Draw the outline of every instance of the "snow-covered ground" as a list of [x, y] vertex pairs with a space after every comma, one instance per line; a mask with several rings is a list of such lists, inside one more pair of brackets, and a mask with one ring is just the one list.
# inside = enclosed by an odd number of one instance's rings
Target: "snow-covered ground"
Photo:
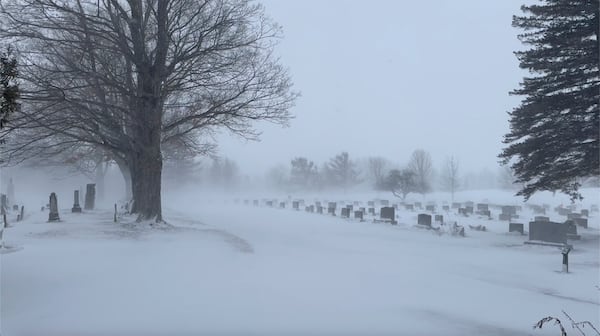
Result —
[[[283, 195], [255, 194], [231, 194], [226, 205], [221, 195], [171, 194], [167, 191], [164, 213], [169, 224], [153, 229], [133, 223], [133, 218], [123, 217], [118, 224], [112, 223], [112, 213], [109, 209], [77, 214], [70, 214], [70, 203], [61, 203], [61, 223], [46, 223], [48, 214], [39, 210], [40, 200], [28, 198], [26, 219], [6, 229], [4, 239], [11, 252], [2, 254], [1, 293], [1, 335], [292, 335], [559, 335], [558, 329], [550, 325], [535, 331], [532, 324], [549, 315], [564, 319], [563, 310], [579, 321], [587, 320], [600, 327], [600, 245], [600, 216], [591, 212], [588, 229], [578, 228], [583, 239], [573, 242], [575, 248], [570, 254], [570, 274], [561, 273], [561, 255], [558, 248], [522, 244], [528, 237], [507, 233], [507, 223], [475, 216], [464, 218], [452, 213], [443, 213], [446, 222], [456, 222], [467, 227], [466, 238], [415, 228], [417, 212], [398, 211], [398, 225], [350, 220], [292, 210], [234, 204], [233, 199], [250, 200]], [[519, 205], [520, 200], [505, 192], [481, 191], [456, 195], [457, 200]], [[385, 194], [308, 195], [304, 199], [308, 203], [318, 199], [365, 201], [376, 197], [393, 199]], [[530, 201], [556, 205], [567, 202], [560, 196], [545, 195], [543, 199]], [[587, 198], [579, 207], [588, 207], [598, 200], [598, 189], [587, 191]], [[467, 225], [486, 225], [488, 232], [470, 231]], [[533, 215], [525, 209], [520, 221], [526, 223]], [[427, 196], [440, 202], [449, 195], [440, 194]], [[550, 219], [565, 220], [552, 211]], [[59, 200], [70, 200], [69, 195], [59, 195]]]

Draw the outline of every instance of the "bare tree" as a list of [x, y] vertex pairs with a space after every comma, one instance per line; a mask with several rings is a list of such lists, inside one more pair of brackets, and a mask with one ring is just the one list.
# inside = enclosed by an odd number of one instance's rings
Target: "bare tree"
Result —
[[454, 196], [460, 185], [459, 178], [459, 164], [457, 159], [453, 155], [452, 157], [447, 158], [442, 170], [441, 179], [442, 187], [447, 191], [451, 192], [452, 201], [454, 201]]
[[389, 161], [382, 157], [370, 157], [368, 160], [369, 175], [373, 182], [375, 189], [382, 189], [386, 177], [387, 169], [390, 165]]
[[422, 149], [418, 149], [413, 152], [410, 160], [408, 165], [409, 169], [413, 171], [415, 175], [416, 185], [416, 192], [424, 194], [431, 191], [432, 167], [432, 163], [430, 154]]
[[410, 169], [404, 169], [400, 170], [396, 169], [392, 169], [387, 175], [383, 186], [387, 190], [391, 191], [393, 195], [399, 198], [404, 201], [409, 193], [417, 191], [417, 184], [415, 172]]
[[129, 175], [134, 202], [132, 212], [138, 214], [138, 220], [162, 220], [161, 199], [161, 177], [163, 162], [161, 144], [181, 139], [196, 139], [210, 128], [223, 127], [235, 134], [254, 140], [259, 135], [252, 127], [254, 121], [265, 120], [285, 125], [291, 117], [289, 111], [298, 94], [291, 92], [292, 83], [287, 72], [272, 55], [273, 48], [280, 35], [280, 28], [265, 16], [262, 6], [246, 0], [80, 0], [66, 1], [44, 0], [7, 0], [0, 3], [0, 37], [16, 43], [22, 66], [23, 108], [15, 116], [15, 124], [2, 136], [8, 140], [25, 139], [14, 152], [36, 146], [46, 152], [61, 151], [86, 144], [108, 151], [125, 175]]

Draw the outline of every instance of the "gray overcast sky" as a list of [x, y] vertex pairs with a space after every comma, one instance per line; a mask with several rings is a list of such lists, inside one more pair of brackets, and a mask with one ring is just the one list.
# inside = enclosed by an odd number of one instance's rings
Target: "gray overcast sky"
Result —
[[447, 156], [454, 155], [459, 159], [463, 173], [487, 168], [495, 170], [503, 136], [508, 130], [508, 112], [519, 103], [520, 97], [509, 96], [507, 92], [516, 88], [525, 72], [519, 69], [513, 50], [524, 49], [516, 36], [519, 31], [511, 27], [512, 15], [520, 13], [521, 0], [430, 0], [426, 1], [380, 0], [365, 1], [347, 0], [263, 0], [267, 14], [284, 27], [284, 37], [277, 49], [283, 64], [289, 67], [297, 91], [303, 93], [292, 112], [296, 117], [288, 128], [259, 123], [256, 127], [264, 132], [260, 142], [248, 142], [229, 135], [219, 136], [220, 155], [236, 160], [245, 173], [258, 174], [279, 163], [288, 165], [292, 157], [305, 156], [320, 164], [342, 151], [348, 151], [354, 159], [378, 155], [404, 165], [414, 149], [421, 148], [431, 153], [435, 168], [439, 168]]

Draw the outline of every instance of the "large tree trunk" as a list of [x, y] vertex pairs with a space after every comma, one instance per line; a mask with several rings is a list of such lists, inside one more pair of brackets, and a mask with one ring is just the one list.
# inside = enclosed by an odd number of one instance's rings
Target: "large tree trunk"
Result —
[[132, 178], [130, 168], [123, 160], [119, 159], [115, 159], [115, 161], [124, 179], [125, 185], [125, 199], [129, 202], [131, 201], [133, 197], [132, 190]]

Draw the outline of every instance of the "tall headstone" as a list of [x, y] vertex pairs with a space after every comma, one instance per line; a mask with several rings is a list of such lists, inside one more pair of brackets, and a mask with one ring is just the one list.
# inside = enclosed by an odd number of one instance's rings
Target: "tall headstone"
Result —
[[341, 217], [344, 218], [349, 218], [351, 209], [347, 207], [343, 207], [345, 208], [341, 208]]
[[74, 204], [72, 209], [72, 213], [81, 213], [82, 211], [82, 210], [79, 203], [79, 190], [74, 190]]
[[392, 207], [382, 207], [380, 211], [380, 218], [383, 220], [389, 220], [393, 223], [395, 223], [395, 209]]
[[354, 218], [356, 219], [360, 219], [358, 220], [363, 221], [363, 213], [364, 215], [363, 211], [359, 211], [361, 210], [357, 211], [354, 211]]
[[49, 208], [50, 212], [49, 213], [49, 217], [48, 221], [51, 222], [60, 220], [58, 210], [57, 197], [55, 193], [54, 192], [50, 194], [49, 203]]
[[0, 214], [2, 215], [6, 214], [6, 210], [8, 209], [8, 204], [7, 195], [3, 194], [0, 194]]
[[567, 244], [567, 236], [568, 226], [562, 223], [546, 222], [538, 222], [534, 221], [529, 223], [529, 240], [548, 242], [563, 244]]
[[95, 206], [95, 184], [87, 184], [86, 187], [85, 201], [84, 208], [86, 210], [93, 210]]

